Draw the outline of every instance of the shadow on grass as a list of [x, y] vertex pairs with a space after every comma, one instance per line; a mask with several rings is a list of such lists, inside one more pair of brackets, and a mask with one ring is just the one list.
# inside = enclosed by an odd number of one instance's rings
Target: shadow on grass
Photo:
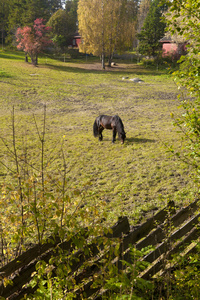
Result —
[[155, 140], [143, 138], [126, 138], [126, 141], [130, 143], [138, 143], [136, 144], [143, 143], [154, 143], [157, 141]]
[[[165, 72], [149, 69], [145, 69], [145, 67], [144, 66], [140, 66], [136, 64], [131, 68], [125, 67], [120, 67], [120, 63], [117, 68], [116, 66], [115, 68], [110, 67], [106, 67], [105, 71], [101, 69], [96, 69], [92, 67], [93, 63], [86, 63], [87, 65], [91, 64], [91, 69], [87, 68], [88, 69], [84, 68], [84, 64], [85, 63], [81, 63], [82, 67], [74, 66], [73, 67], [73, 61], [69, 61], [72, 66], [61, 66], [50, 64], [46, 64], [46, 66], [54, 70], [57, 70], [63, 72], [71, 72], [97, 74], [102, 74], [107, 73], [111, 74], [122, 75], [122, 73], [126, 73], [127, 77], [130, 73], [130, 76], [137, 75], [144, 75], [159, 76]], [[74, 64], [78, 65], [77, 64], [77, 60]], [[126, 64], [125, 61], [124, 64]]]
[[[91, 69], [87, 69], [75, 66], [74, 67], [72, 66], [59, 66], [51, 64], [47, 64], [45, 65], [54, 70], [65, 72], [82, 73], [90, 73], [99, 74], [103, 74], [104, 71], [102, 70]], [[73, 64], [72, 62], [69, 63]], [[77, 65], [77, 62], [76, 63]]]
[[[38, 66], [42, 66], [42, 65], [51, 69], [60, 71], [65, 72], [82, 73], [99, 74], [109, 73], [110, 74], [122, 75], [122, 73], [126, 73], [127, 77], [130, 73], [130, 76], [137, 75], [139, 76], [142, 75], [160, 76], [163, 72], [161, 71], [157, 71], [149, 68], [145, 68], [145, 67], [136, 63], [132, 63], [129, 61], [116, 61], [117, 66], [113, 67], [108, 67], [107, 65], [105, 70], [101, 70], [101, 63], [97, 60], [92, 59], [92, 60], [88, 59], [88, 61], [84, 61], [82, 58], [79, 60], [77, 59], [68, 61], [71, 65], [72, 66], [66, 65], [67, 66], [61, 65], [55, 65], [50, 63], [44, 64], [39, 62]], [[0, 58], [8, 59], [13, 60], [20, 60], [25, 61], [25, 56], [24, 52], [18, 51], [20, 52], [14, 51], [0, 51]], [[45, 59], [45, 56], [42, 56], [38, 59], [42, 58]], [[77, 66], [77, 64], [81, 65], [81, 67]], [[89, 69], [89, 65], [91, 65], [91, 69]], [[84, 67], [84, 65], [86, 66], [88, 67]], [[96, 64], [98, 65], [93, 65]]]
[[25, 62], [25, 54], [22, 52], [10, 52], [6, 51], [4, 52], [0, 52], [0, 58], [12, 60], [24, 60]]

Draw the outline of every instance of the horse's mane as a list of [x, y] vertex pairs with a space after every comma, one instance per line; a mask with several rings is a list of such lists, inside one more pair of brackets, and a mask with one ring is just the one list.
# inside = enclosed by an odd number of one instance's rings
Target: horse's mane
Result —
[[118, 115], [115, 115], [114, 117], [116, 124], [116, 128], [119, 136], [119, 134], [121, 134], [125, 135], [124, 127], [123, 123], [121, 119]]

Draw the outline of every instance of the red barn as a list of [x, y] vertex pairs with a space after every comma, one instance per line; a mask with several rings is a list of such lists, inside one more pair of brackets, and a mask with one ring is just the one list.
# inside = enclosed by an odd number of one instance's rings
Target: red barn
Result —
[[186, 52], [186, 44], [188, 43], [184, 42], [180, 43], [173, 41], [171, 37], [167, 36], [165, 36], [158, 42], [162, 43], [162, 57], [170, 57], [173, 59], [179, 59], [182, 54], [183, 56]]

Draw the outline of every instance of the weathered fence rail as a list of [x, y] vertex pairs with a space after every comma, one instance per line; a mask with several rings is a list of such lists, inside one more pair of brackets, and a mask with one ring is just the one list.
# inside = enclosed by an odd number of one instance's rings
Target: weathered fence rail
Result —
[[[170, 202], [168, 206], [156, 214], [146, 222], [137, 228], [132, 230], [122, 238], [120, 249], [120, 255], [115, 262], [120, 270], [124, 268], [123, 265], [122, 260], [131, 263], [132, 258], [130, 254], [130, 246], [132, 246], [139, 250], [150, 245], [155, 247], [155, 249], [142, 259], [152, 264], [139, 276], [144, 279], [150, 279], [157, 274], [160, 270], [165, 271], [166, 261], [172, 258], [172, 255], [179, 251], [183, 251], [193, 240], [197, 239], [200, 232], [198, 225], [199, 221], [198, 204], [198, 200], [197, 200], [188, 206], [180, 210], [176, 214], [173, 202]], [[84, 287], [84, 289], [78, 291], [77, 299], [81, 293], [85, 295], [86, 298], [93, 294], [97, 293], [97, 289], [92, 290], [93, 278], [91, 278]], [[107, 291], [100, 292], [94, 299], [101, 299], [102, 297]], [[91, 267], [91, 271], [93, 268], [93, 274], [95, 268]], [[190, 251], [192, 251], [191, 247]]]
[[[198, 239], [200, 232], [199, 223], [200, 213], [198, 207], [198, 200], [197, 200], [179, 211], [176, 214], [173, 201], [169, 203], [168, 207], [160, 211], [141, 225], [136, 228], [130, 229], [129, 223], [126, 217], [120, 219], [112, 228], [112, 233], [107, 234], [106, 237], [111, 239], [116, 238], [120, 238], [120, 248], [119, 255], [113, 259], [113, 263], [116, 264], [119, 269], [123, 268], [122, 260], [131, 262], [130, 245], [134, 246], [139, 250], [150, 245], [154, 246], [154, 250], [142, 259], [149, 262], [150, 266], [140, 274], [140, 278], [150, 279], [159, 272], [165, 273], [166, 269], [166, 261], [170, 260], [174, 254], [183, 251], [187, 251], [188, 244], [190, 247], [188, 251], [193, 251], [196, 244], [191, 242]], [[34, 289], [30, 287], [26, 288], [23, 286], [31, 280], [31, 274], [35, 271], [35, 267], [38, 260], [43, 260], [48, 262], [51, 257], [58, 255], [58, 250], [56, 250], [56, 246], [69, 252], [74, 250], [73, 240], [61, 242], [58, 237], [55, 238], [51, 237], [49, 242], [43, 245], [36, 245], [0, 269], [0, 274], [2, 277], [11, 278], [14, 284], [6, 286], [0, 284], [0, 296], [9, 300], [13, 299], [17, 300], [22, 298], [24, 294], [33, 293]], [[92, 288], [94, 274], [99, 274], [101, 271], [102, 260], [106, 254], [103, 250], [103, 245], [96, 244], [96, 242], [90, 242], [88, 254], [86, 256], [82, 250], [77, 250], [71, 264], [71, 273], [77, 272], [74, 279], [78, 285], [84, 280], [85, 284], [82, 284], [82, 287], [76, 291], [77, 299], [80, 299], [82, 294], [87, 298], [94, 294], [95, 299], [101, 299], [103, 294], [107, 291], [102, 292], [99, 288]], [[93, 260], [88, 266], [81, 270], [81, 265], [87, 260]], [[88, 235], [87, 229], [83, 229], [82, 235], [87, 239]]]

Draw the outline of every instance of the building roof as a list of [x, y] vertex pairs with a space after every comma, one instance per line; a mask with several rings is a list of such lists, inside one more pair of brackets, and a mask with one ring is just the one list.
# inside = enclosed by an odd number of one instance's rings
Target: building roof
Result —
[[74, 38], [81, 38], [81, 37], [78, 31], [77, 31], [73, 34]]
[[174, 41], [172, 39], [171, 36], [167, 35], [165, 36], [159, 40], [159, 42], [164, 43], [170, 43]]

